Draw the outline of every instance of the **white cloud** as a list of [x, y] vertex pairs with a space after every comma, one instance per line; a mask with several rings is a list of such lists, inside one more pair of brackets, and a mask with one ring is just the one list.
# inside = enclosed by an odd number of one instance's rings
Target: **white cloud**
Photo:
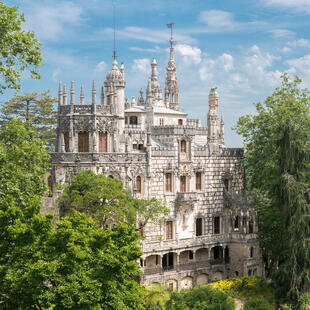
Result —
[[296, 48], [297, 47], [310, 47], [310, 41], [303, 38], [299, 39], [294, 41], [288, 42], [287, 43], [288, 46]]
[[28, 28], [35, 30], [36, 35], [41, 39], [46, 40], [58, 40], [63, 36], [68, 34], [70, 26], [75, 26], [79, 25], [82, 21], [82, 10], [76, 3], [70, 2], [62, 2], [58, 3], [54, 3], [52, 6], [47, 6], [46, 3], [44, 5], [40, 5], [34, 4], [28, 8], [26, 15], [29, 15], [27, 19], [27, 24]]
[[57, 68], [53, 70], [52, 73], [52, 78], [54, 82], [58, 82], [59, 80], [59, 78], [58, 77], [61, 72], [62, 72], [60, 68]]
[[105, 71], [107, 67], [107, 64], [103, 61], [100, 62], [96, 65], [95, 70], [96, 73], [100, 73]]
[[185, 44], [177, 44], [175, 47], [175, 49], [176, 53], [180, 54], [185, 62], [188, 64], [192, 63], [193, 62], [195, 64], [199, 64], [201, 61], [201, 50], [197, 47], [193, 47], [189, 45]]
[[276, 29], [268, 31], [271, 33], [273, 38], [279, 38], [292, 37], [296, 34], [292, 31], [287, 29]]
[[155, 53], [161, 53], [165, 52], [165, 49], [158, 47], [160, 46], [156, 46], [153, 48], [146, 48], [134, 47], [130, 47], [127, 49], [134, 51], [142, 52]]
[[236, 22], [234, 20], [234, 16], [232, 13], [224, 11], [218, 10], [206, 10], [208, 11], [204, 11], [199, 14], [199, 21], [206, 23], [209, 27], [216, 28], [233, 28], [236, 26]]
[[[133, 39], [140, 40], [148, 42], [157, 43], [165, 43], [169, 41], [170, 37], [170, 32], [166, 30], [160, 30], [131, 26], [118, 30], [116, 33], [117, 39]], [[197, 43], [195, 39], [188, 35], [176, 33], [174, 35], [175, 40], [190, 44]], [[114, 32], [112, 28], [106, 28], [101, 31], [104, 35], [112, 36]]]
[[288, 60], [287, 63], [291, 66], [290, 68], [291, 72], [304, 75], [308, 77], [310, 77], [310, 54], [308, 54], [304, 56], [299, 58], [293, 59]]
[[298, 12], [305, 13], [305, 12], [310, 13], [310, 1], [308, 0], [261, 0], [262, 3], [267, 6], [270, 6], [278, 8], [292, 9]]
[[144, 58], [142, 59], [135, 59], [133, 60], [132, 71], [136, 72], [140, 72], [145, 74], [149, 74], [151, 71], [151, 66], [150, 59]]

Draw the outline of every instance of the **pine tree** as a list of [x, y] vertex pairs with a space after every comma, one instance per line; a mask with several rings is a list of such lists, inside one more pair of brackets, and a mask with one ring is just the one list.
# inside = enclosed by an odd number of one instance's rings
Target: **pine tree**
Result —
[[54, 107], [54, 104], [57, 100], [51, 96], [48, 91], [41, 93], [30, 93], [23, 95], [17, 95], [3, 104], [0, 110], [1, 114], [1, 119], [3, 123], [13, 117], [20, 119], [30, 125], [36, 127], [37, 137], [41, 139], [45, 142], [46, 147], [50, 150], [52, 149], [55, 141], [56, 133], [55, 127], [56, 123], [56, 117], [57, 113]]

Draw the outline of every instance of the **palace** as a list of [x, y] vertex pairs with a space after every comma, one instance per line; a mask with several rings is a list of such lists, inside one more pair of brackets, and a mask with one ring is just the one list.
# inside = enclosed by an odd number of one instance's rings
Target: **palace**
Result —
[[164, 283], [176, 289], [187, 288], [229, 277], [249, 275], [263, 275], [263, 267], [257, 232], [255, 199], [248, 196], [245, 187], [245, 178], [242, 148], [226, 148], [224, 140], [224, 121], [218, 117], [219, 96], [216, 88], [211, 88], [208, 99], [207, 124], [204, 128], [199, 119], [190, 119], [180, 109], [178, 82], [172, 37], [167, 70], [164, 93], [158, 81], [157, 64], [154, 58], [151, 64], [152, 72], [147, 84], [145, 98], [142, 88], [136, 101], [134, 97], [129, 101], [125, 95], [125, 69], [122, 63], [119, 68], [115, 59], [101, 89], [99, 102], [97, 102], [95, 83], [93, 84], [91, 104], [85, 104], [83, 88], [81, 88], [80, 103], [76, 103], [74, 83], [72, 81], [69, 102], [66, 87], [59, 86], [57, 137], [55, 152], [51, 154], [52, 169], [47, 181], [52, 191], [51, 197], [45, 197], [44, 212], [58, 212], [56, 198], [60, 194], [57, 185], [71, 182], [71, 178], [81, 170], [90, 169], [99, 174], [104, 174], [121, 179], [133, 196], [148, 199], [154, 197], [165, 201], [171, 212], [164, 225], [155, 226], [150, 224], [144, 231], [143, 252], [140, 262], [144, 274], [141, 279], [142, 284], [157, 283]]

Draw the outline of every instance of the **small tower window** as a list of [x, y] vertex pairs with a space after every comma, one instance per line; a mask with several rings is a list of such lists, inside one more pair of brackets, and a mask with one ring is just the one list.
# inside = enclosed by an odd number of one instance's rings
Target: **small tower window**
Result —
[[250, 219], [249, 222], [249, 233], [253, 233], [254, 231], [254, 224], [252, 219]]
[[214, 216], [213, 223], [213, 230], [214, 234], [219, 234], [220, 232], [220, 218], [221, 217], [217, 216], [215, 218]]
[[67, 132], [65, 132], [64, 135], [65, 152], [69, 152], [69, 133]]
[[237, 231], [239, 230], [239, 225], [240, 219], [239, 221], [239, 216], [235, 216], [234, 221], [234, 230]]
[[108, 143], [107, 132], [99, 132], [99, 152], [108, 152]]
[[183, 125], [183, 120], [182, 119], [178, 119], [178, 125], [181, 126]]
[[229, 191], [230, 187], [230, 183], [228, 178], [225, 178], [224, 181], [224, 187], [226, 191]]
[[141, 176], [137, 176], [136, 181], [136, 193], [141, 193], [142, 191], [142, 187]]
[[251, 247], [250, 250], [250, 257], [253, 258], [254, 256], [254, 247]]
[[169, 239], [173, 239], [173, 222], [171, 221], [167, 221], [166, 224], [166, 237], [167, 241]]
[[129, 122], [130, 120], [130, 125], [137, 125], [138, 124], [138, 120], [137, 116], [130, 116]]
[[202, 228], [203, 221], [202, 223], [202, 218], [197, 218], [196, 221], [196, 236], [201, 236], [202, 234], [202, 229], [203, 227]]
[[165, 188], [166, 192], [172, 192], [172, 173], [166, 173], [165, 178]]
[[186, 153], [186, 141], [185, 140], [181, 140], [181, 151], [182, 153]]
[[78, 135], [78, 151], [81, 152], [89, 152], [89, 133], [87, 132], [79, 132]]
[[196, 172], [196, 190], [200, 191], [202, 187], [201, 182], [201, 172]]
[[186, 192], [186, 176], [181, 176], [180, 179], [180, 192]]

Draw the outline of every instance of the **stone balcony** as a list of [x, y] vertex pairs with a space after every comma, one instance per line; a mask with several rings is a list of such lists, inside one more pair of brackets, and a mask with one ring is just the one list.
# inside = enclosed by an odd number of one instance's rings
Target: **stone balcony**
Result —
[[180, 203], [188, 203], [190, 204], [196, 202], [198, 200], [198, 196], [197, 192], [178, 192], [177, 195], [177, 201]]

